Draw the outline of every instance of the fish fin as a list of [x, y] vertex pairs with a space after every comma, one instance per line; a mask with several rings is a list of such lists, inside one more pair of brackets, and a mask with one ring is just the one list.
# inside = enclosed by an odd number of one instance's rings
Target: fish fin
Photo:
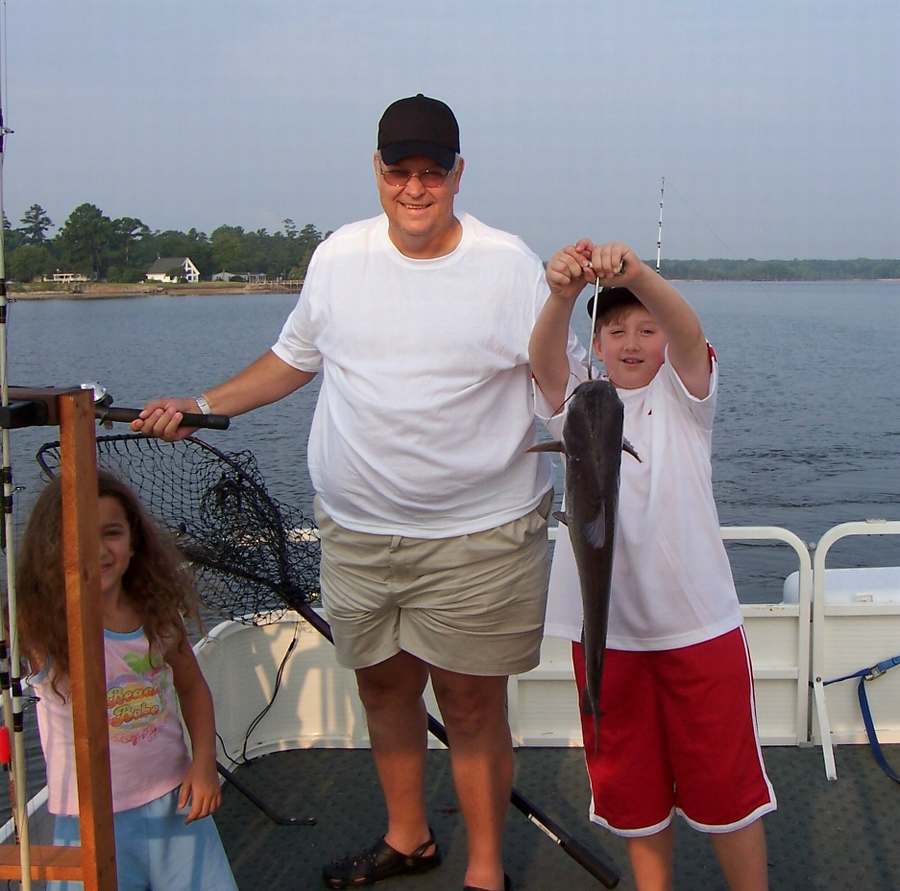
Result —
[[567, 516], [564, 512], [560, 511], [555, 511], [552, 515], [559, 523], [565, 526], [568, 526], [568, 520]]
[[557, 452], [565, 454], [565, 449], [563, 443], [557, 439], [556, 441], [542, 442], [536, 444], [526, 450], [529, 452]]
[[623, 437], [622, 450], [633, 456], [636, 460], [642, 463], [641, 459], [634, 447], [628, 440], [629, 439]]
[[601, 502], [599, 513], [591, 522], [586, 524], [583, 530], [586, 541], [593, 547], [597, 549], [603, 548], [606, 542], [606, 506], [605, 502]]

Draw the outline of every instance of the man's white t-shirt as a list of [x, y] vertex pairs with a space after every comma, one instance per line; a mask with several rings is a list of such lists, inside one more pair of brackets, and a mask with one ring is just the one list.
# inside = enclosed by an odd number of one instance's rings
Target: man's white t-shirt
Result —
[[[624, 433], [643, 460], [639, 462], [624, 452], [622, 456], [607, 647], [626, 650], [663, 650], [691, 645], [723, 634], [741, 625], [742, 619], [728, 558], [721, 540], [718, 516], [711, 485], [711, 436], [717, 391], [718, 367], [711, 352], [710, 394], [701, 401], [690, 394], [667, 358], [654, 379], [645, 388], [616, 390], [624, 404]], [[581, 637], [583, 614], [577, 570], [567, 530], [560, 526], [552, 566], [545, 633], [578, 641]], [[585, 365], [570, 360], [572, 373], [570, 390], [586, 377]], [[561, 437], [563, 414], [546, 421], [551, 432]], [[538, 412], [552, 412], [538, 392]]]
[[[520, 517], [536, 507], [551, 485], [551, 468], [546, 456], [526, 451], [536, 440], [533, 391], [528, 362], [528, 342], [536, 317], [548, 294], [542, 262], [520, 239], [463, 214], [460, 244], [449, 255], [421, 261], [404, 256], [389, 239], [385, 215], [341, 227], [320, 245], [312, 258], [298, 303], [286, 322], [272, 352], [295, 368], [324, 374], [310, 433], [308, 459], [311, 478], [325, 511], [340, 525], [357, 531], [424, 538], [441, 538], [489, 529]], [[573, 356], [581, 349], [572, 338]]]

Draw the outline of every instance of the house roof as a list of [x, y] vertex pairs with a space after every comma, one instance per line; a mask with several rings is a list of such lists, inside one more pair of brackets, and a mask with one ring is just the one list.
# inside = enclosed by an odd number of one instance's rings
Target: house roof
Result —
[[183, 268], [185, 263], [190, 258], [186, 257], [163, 257], [158, 259], [145, 271], [149, 274], [166, 273], [176, 268]]

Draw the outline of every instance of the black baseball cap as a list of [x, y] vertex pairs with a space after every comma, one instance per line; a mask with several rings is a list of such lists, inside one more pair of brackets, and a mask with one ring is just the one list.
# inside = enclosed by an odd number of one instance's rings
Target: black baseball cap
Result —
[[[636, 304], [640, 304], [639, 300], [628, 288], [622, 287], [613, 287], [611, 288], [601, 288], [597, 296], [599, 301], [597, 316], [599, 318], [601, 314], [615, 307]], [[587, 301], [587, 310], [589, 317], [593, 318], [594, 300], [593, 296]]]
[[397, 100], [387, 107], [379, 122], [377, 147], [385, 163], [393, 164], [407, 157], [419, 155], [432, 159], [446, 170], [450, 171], [460, 150], [458, 123], [451, 109], [442, 101], [419, 94], [415, 96]]

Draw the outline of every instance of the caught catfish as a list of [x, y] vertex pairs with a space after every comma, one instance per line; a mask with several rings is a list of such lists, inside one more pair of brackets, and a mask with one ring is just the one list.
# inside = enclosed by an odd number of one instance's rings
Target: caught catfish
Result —
[[634, 449], [623, 437], [624, 408], [613, 384], [607, 380], [590, 380], [579, 385], [570, 398], [564, 423], [562, 442], [543, 443], [534, 447], [533, 451], [561, 451], [566, 457], [565, 488], [566, 508], [564, 514], [557, 514], [559, 520], [567, 526], [579, 577], [584, 617], [582, 635], [586, 672], [586, 689], [581, 705], [582, 714], [592, 713], [596, 740], [600, 714], [599, 694], [606, 641], [620, 472], [621, 454], [624, 449], [640, 461]]

